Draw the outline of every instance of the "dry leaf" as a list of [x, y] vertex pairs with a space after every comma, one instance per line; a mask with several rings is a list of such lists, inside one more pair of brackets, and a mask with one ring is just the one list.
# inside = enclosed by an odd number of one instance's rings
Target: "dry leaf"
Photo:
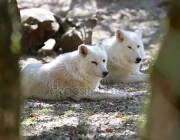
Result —
[[107, 127], [106, 132], [111, 133], [113, 132], [113, 129], [112, 128], [108, 128]]
[[68, 135], [71, 137], [74, 135], [74, 129], [72, 128], [70, 128]]
[[32, 113], [28, 116], [31, 117], [39, 117], [39, 114], [37, 113]]
[[121, 114], [119, 115], [114, 116], [117, 118], [121, 118], [125, 117]]

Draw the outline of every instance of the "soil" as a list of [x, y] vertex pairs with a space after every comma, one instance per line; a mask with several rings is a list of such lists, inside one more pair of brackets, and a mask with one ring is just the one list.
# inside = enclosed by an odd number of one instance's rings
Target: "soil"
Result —
[[[149, 100], [149, 93], [146, 95], [138, 96], [125, 100], [106, 100], [94, 101], [86, 100], [78, 101], [69, 100], [61, 102], [55, 101], [25, 100], [22, 115], [22, 134], [26, 140], [94, 140], [133, 140], [139, 138], [141, 134], [140, 128], [144, 126], [146, 115], [146, 110]], [[159, 0], [135, 0], [130, 2], [123, 0], [108, 0], [84, 1], [80, 3], [78, 0], [75, 0], [73, 7], [87, 8], [87, 4], [90, 11], [96, 6], [98, 9], [98, 24], [93, 31], [93, 44], [103, 39], [114, 35], [115, 31], [118, 29], [134, 30], [138, 28], [142, 29], [143, 33], [143, 40], [146, 51], [146, 57], [141, 68], [142, 72], [148, 73], [154, 59], [153, 53], [159, 49], [159, 43], [162, 37], [161, 26], [164, 21], [163, 18], [166, 14], [164, 9], [158, 7]], [[34, 6], [39, 7], [43, 7], [57, 13], [62, 9], [62, 0], [51, 1], [49, 5], [48, 0], [41, 1], [23, 0], [18, 0], [19, 7], [30, 7]], [[119, 91], [124, 92], [143, 90], [149, 90], [151, 86], [147, 83], [137, 82], [139, 83], [127, 84], [118, 83], [118, 84], [99, 86], [103, 89], [113, 90], [115, 89]], [[45, 54], [41, 53], [36, 56], [22, 56], [19, 62], [22, 65], [33, 62], [44, 63], [49, 62], [58, 55], [54, 54], [56, 53], [50, 52]], [[48, 3], [43, 5], [41, 3]]]

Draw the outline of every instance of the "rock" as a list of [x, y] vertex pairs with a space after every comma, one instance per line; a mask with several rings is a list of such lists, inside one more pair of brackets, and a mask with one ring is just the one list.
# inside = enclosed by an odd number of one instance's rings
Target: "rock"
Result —
[[23, 53], [29, 53], [33, 54], [37, 52], [39, 49], [43, 47], [45, 42], [54, 34], [55, 34], [56, 30], [53, 29], [53, 24], [52, 26], [53, 21], [48, 21], [48, 20], [41, 22], [36, 19], [30, 18], [28, 18], [27, 23], [23, 23], [22, 26], [22, 30], [21, 45], [21, 49]]
[[60, 47], [65, 52], [71, 52], [75, 50], [77, 50], [78, 46], [83, 43], [91, 45], [92, 43], [92, 29], [96, 26], [97, 22], [97, 20], [95, 17], [91, 17], [89, 18], [74, 18], [76, 19], [69, 18], [65, 19], [61, 24], [61, 27], [63, 30], [62, 34], [57, 33], [55, 39], [56, 39], [56, 43], [53, 49], [54, 51], [58, 51]]
[[60, 48], [65, 52], [70, 52], [76, 50], [80, 44], [84, 43], [90, 45], [92, 42], [92, 29], [96, 26], [97, 22], [96, 16], [91, 14], [87, 17], [88, 16], [78, 17], [72, 17], [68, 16], [64, 18], [61, 18], [57, 16], [53, 13], [47, 10], [40, 8], [30, 8], [32, 9], [25, 10], [21, 10], [22, 33], [21, 43], [22, 53], [27, 53], [34, 54], [45, 45], [44, 43], [49, 39], [54, 39], [55, 41], [55, 45], [53, 46], [53, 50], [57, 52], [58, 52]]

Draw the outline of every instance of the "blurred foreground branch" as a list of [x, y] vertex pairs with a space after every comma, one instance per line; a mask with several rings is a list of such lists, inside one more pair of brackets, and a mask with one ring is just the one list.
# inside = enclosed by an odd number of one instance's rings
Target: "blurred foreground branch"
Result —
[[20, 91], [19, 70], [18, 64], [19, 54], [19, 37], [20, 17], [18, 13], [17, 5], [16, 0], [1, 0], [0, 3], [0, 33], [1, 31], [0, 40], [0, 140], [19, 140], [20, 138], [19, 132], [20, 120], [20, 101], [21, 103], [20, 95]]
[[152, 72], [150, 81], [152, 86], [152, 93], [151, 100], [148, 112], [148, 116], [145, 133], [144, 140], [180, 140], [180, 15], [180, 1], [176, 0], [172, 0], [172, 5], [169, 11], [169, 26], [160, 51]]

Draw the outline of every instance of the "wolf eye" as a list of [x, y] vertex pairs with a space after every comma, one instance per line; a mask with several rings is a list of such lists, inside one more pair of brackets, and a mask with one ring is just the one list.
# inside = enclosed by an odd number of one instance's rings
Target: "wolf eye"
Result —
[[90, 62], [94, 64], [97, 65], [97, 62], [93, 61]]
[[130, 49], [132, 49], [132, 47], [130, 46], [126, 46]]
[[103, 63], [104, 62], [107, 60], [103, 59]]
[[139, 46], [141, 45], [137, 45], [137, 48], [141, 47]]

